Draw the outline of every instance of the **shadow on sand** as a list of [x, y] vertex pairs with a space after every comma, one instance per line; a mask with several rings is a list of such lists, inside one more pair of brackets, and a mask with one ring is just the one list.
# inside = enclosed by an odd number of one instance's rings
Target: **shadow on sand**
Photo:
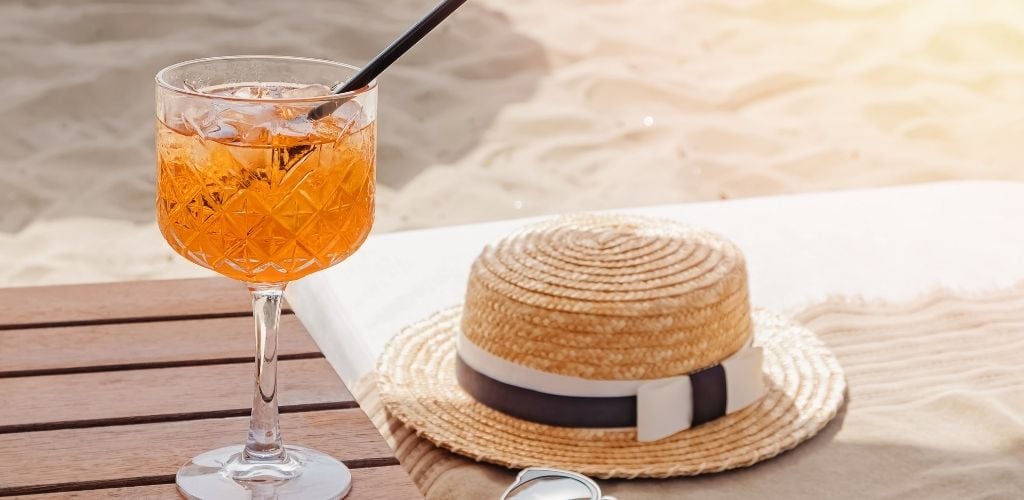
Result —
[[[0, 232], [17, 232], [36, 219], [87, 216], [141, 222], [154, 220], [153, 76], [160, 68], [180, 61], [220, 55], [253, 54], [297, 55], [364, 64], [435, 4], [435, 0], [354, 1], [310, 0], [295, 3], [272, 0], [183, 0], [179, 2], [69, 2], [58, 17], [46, 9], [27, 9], [18, 2], [0, 3], [0, 26], [11, 28], [0, 47], [0, 83], [7, 96], [0, 115]], [[549, 66], [540, 44], [516, 31], [505, 16], [470, 1], [381, 76], [379, 102], [378, 183], [399, 189], [430, 165], [454, 163], [477, 145], [503, 106], [529, 98]]]

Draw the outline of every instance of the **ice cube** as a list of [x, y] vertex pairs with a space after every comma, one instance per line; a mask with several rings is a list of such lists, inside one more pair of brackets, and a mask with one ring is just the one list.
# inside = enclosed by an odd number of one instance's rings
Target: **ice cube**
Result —
[[206, 133], [205, 138], [220, 142], [234, 142], [238, 140], [239, 136], [239, 131], [230, 124], [222, 122], [218, 122], [215, 130], [211, 130]]
[[250, 104], [230, 103], [219, 110], [217, 121], [226, 127], [234, 130], [238, 141], [251, 144], [265, 144], [269, 142], [272, 130], [278, 119], [272, 105], [257, 103]]
[[264, 94], [264, 90], [262, 87], [250, 86], [244, 86], [233, 90], [230, 94], [233, 97], [248, 99], [262, 98]]
[[259, 83], [257, 84], [248, 84], [220, 89], [212, 95], [220, 95], [237, 98], [246, 99], [267, 99], [280, 98], [281, 87], [274, 85]]
[[169, 95], [161, 95], [158, 101], [158, 107], [157, 111], [158, 119], [172, 129], [184, 133], [191, 133], [191, 126], [186, 123], [184, 119], [185, 111], [194, 105], [188, 98], [167, 94]]
[[272, 121], [275, 117], [274, 108], [271, 104], [255, 103], [246, 103], [232, 102], [222, 104], [217, 107], [217, 114], [218, 118], [224, 121], [236, 122], [251, 126]]
[[[285, 99], [299, 99], [319, 97], [329, 95], [331, 92], [330, 88], [319, 84], [312, 84], [294, 88], [285, 88], [281, 89], [277, 97]], [[278, 107], [278, 113], [280, 117], [286, 120], [296, 120], [307, 115], [310, 111], [318, 105], [317, 103], [294, 103], [287, 105], [283, 104]]]
[[352, 99], [345, 102], [332, 114], [337, 117], [347, 122], [352, 122], [358, 126], [360, 122], [366, 120], [366, 117], [362, 107], [359, 102], [354, 99]]
[[255, 145], [266, 145], [271, 144], [272, 140], [273, 134], [270, 128], [262, 126], [257, 126], [247, 129], [242, 133], [241, 142], [246, 144]]
[[357, 100], [353, 99], [344, 103], [332, 114], [346, 124], [342, 127], [345, 133], [362, 129], [371, 123], [374, 119]]
[[192, 107], [186, 109], [182, 114], [182, 122], [198, 136], [204, 140], [212, 140], [220, 142], [231, 142], [237, 139], [239, 135], [238, 130], [231, 124], [218, 119], [215, 113], [209, 109]]
[[287, 89], [283, 89], [280, 93], [280, 97], [288, 99], [301, 98], [308, 98], [326, 96], [331, 94], [331, 89], [325, 85], [319, 84], [310, 84], [299, 87]]
[[298, 138], [307, 138], [316, 135], [316, 129], [313, 123], [307, 119], [302, 115], [288, 120], [281, 120], [278, 124], [277, 133], [283, 136]]
[[209, 109], [192, 106], [183, 110], [181, 114], [181, 120], [188, 128], [202, 139], [206, 139], [208, 134], [214, 132], [219, 128], [213, 113]]

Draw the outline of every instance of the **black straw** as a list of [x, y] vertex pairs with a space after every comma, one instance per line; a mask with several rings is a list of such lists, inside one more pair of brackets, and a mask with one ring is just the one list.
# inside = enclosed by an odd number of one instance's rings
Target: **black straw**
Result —
[[[333, 93], [338, 94], [363, 88], [373, 81], [376, 77], [399, 58], [464, 3], [467, 0], [443, 0], [430, 12], [380, 53], [356, 74], [346, 82], [333, 90]], [[311, 120], [317, 120], [334, 112], [343, 103], [336, 101], [332, 101], [323, 104], [311, 110], [307, 116]]]

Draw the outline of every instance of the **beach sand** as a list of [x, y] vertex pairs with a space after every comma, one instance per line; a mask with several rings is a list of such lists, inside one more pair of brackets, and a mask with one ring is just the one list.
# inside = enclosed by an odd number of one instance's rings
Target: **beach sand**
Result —
[[[714, 1], [472, 0], [381, 78], [377, 232], [579, 210], [970, 178], [1024, 179], [1019, 146], [1024, 127], [1024, 3], [1013, 1], [718, 0]], [[163, 66], [199, 56], [264, 53], [318, 57], [362, 64], [427, 10], [434, 1], [239, 1], [13, 0], [0, 4], [0, 259], [0, 286], [198, 276], [207, 272], [173, 255], [154, 226], [153, 75]]]

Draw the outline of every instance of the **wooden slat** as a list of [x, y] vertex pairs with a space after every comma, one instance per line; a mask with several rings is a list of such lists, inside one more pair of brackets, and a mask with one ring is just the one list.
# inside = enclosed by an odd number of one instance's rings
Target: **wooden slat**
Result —
[[[0, 407], [0, 432], [5, 432], [171, 420], [217, 415], [221, 416], [246, 414], [252, 403], [253, 369], [250, 363], [233, 364], [11, 378], [0, 379], [0, 392], [3, 396], [3, 403]], [[282, 406], [345, 403], [331, 407], [352, 407], [352, 397], [324, 358], [279, 361], [279, 389]]]
[[[250, 362], [254, 356], [253, 319], [246, 317], [199, 320], [171, 321], [0, 331], [0, 377], [58, 373], [164, 366], [207, 364], [217, 362]], [[319, 357], [319, 349], [294, 315], [284, 315], [281, 320], [279, 355], [285, 359], [298, 356]]]
[[[380, 467], [353, 469], [353, 490], [344, 500], [413, 500], [423, 498], [406, 475], [405, 471], [399, 466]], [[174, 484], [160, 484], [162, 485], [91, 490], [24, 496], [24, 500], [65, 500], [121, 499], [144, 500], [180, 500], [181, 498]]]
[[[141, 484], [130, 480], [151, 479], [150, 484], [173, 481], [173, 475], [181, 464], [201, 452], [241, 442], [245, 435], [247, 418], [239, 417], [137, 425], [8, 434], [0, 435], [0, 449], [8, 451], [0, 454], [0, 495], [43, 493], [81, 489], [83, 483], [92, 488], [105, 487], [110, 488]], [[280, 419], [285, 442], [313, 447], [340, 459], [352, 468], [397, 465], [392, 453], [364, 413], [358, 409], [283, 414]]]
[[79, 285], [15, 288], [0, 289], [0, 302], [6, 305], [0, 316], [0, 329], [109, 323], [143, 320], [156, 320], [177, 317], [218, 317], [249, 314], [250, 306], [249, 295], [242, 284], [223, 278], [204, 278], [187, 280], [168, 280]]
[[78, 500], [111, 499], [154, 500], [182, 500], [182, 496], [178, 494], [175, 484], [161, 484], [152, 486], [146, 486], [84, 490], [32, 495], [20, 495], [15, 498], [27, 500]]
[[[240, 443], [244, 438], [252, 394], [252, 331], [249, 297], [242, 286], [223, 278], [0, 290], [0, 298], [12, 306], [0, 313], [0, 449], [17, 451], [0, 454], [0, 496], [40, 494], [29, 498], [179, 498], [173, 484], [175, 470], [191, 456], [217, 447]], [[286, 442], [316, 447], [346, 462], [353, 470], [356, 485], [350, 499], [422, 498], [372, 424], [366, 418], [299, 322], [287, 313], [282, 319], [280, 385], [282, 410], [281, 423]]]

